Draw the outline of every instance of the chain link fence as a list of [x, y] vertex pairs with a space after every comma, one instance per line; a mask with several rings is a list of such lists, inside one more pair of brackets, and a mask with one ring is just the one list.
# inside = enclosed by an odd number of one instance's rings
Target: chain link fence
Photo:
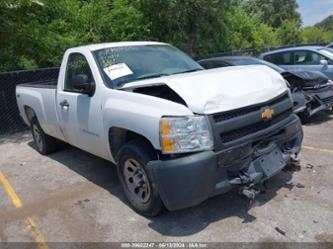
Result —
[[39, 84], [43, 82], [57, 79], [59, 71], [59, 68], [44, 68], [42, 69], [21, 71], [5, 72], [0, 72], [0, 135], [18, 132], [28, 128], [25, 124], [20, 116], [16, 101], [15, 91], [16, 85], [25, 83], [34, 84]]

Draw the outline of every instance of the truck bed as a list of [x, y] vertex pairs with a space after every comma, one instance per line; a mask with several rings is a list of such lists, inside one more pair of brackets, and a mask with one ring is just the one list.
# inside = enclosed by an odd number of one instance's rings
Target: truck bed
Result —
[[51, 80], [47, 81], [39, 81], [26, 83], [20, 84], [17, 86], [24, 87], [28, 87], [39, 88], [43, 88], [56, 89], [57, 85], [57, 80]]
[[58, 116], [57, 114], [56, 93], [57, 81], [51, 80], [46, 81], [39, 81], [26, 83], [17, 85], [16, 92], [17, 104], [21, 115], [26, 124], [29, 125], [29, 122], [26, 111], [26, 108], [31, 108], [37, 117], [40, 124], [45, 133], [52, 136], [61, 138], [61, 134], [59, 128]]

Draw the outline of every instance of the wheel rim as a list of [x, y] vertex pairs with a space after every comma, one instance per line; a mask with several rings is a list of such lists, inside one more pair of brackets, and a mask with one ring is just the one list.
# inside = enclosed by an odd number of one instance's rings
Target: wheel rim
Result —
[[127, 188], [132, 195], [133, 199], [137, 202], [141, 203], [145, 203], [149, 200], [151, 193], [150, 185], [148, 180], [147, 175], [143, 167], [137, 160], [133, 159], [127, 159], [125, 162], [123, 172], [124, 178]]
[[38, 149], [39, 150], [41, 151], [43, 147], [43, 143], [42, 139], [41, 132], [37, 126], [35, 125], [33, 125], [33, 133], [34, 139]]

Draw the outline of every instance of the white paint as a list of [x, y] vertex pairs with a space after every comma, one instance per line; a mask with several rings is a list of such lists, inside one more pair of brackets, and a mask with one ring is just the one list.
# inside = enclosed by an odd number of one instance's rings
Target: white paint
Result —
[[288, 90], [284, 80], [281, 75], [266, 66], [259, 65], [253, 66], [238, 66], [207, 70], [190, 73], [180, 74], [162, 77], [157, 79], [152, 79], [133, 82], [124, 85], [123, 88], [133, 88], [148, 85], [159, 84], [163, 83], [167, 85], [183, 98], [190, 110], [195, 113], [204, 114], [209, 114], [231, 110], [267, 101], [275, 97]]

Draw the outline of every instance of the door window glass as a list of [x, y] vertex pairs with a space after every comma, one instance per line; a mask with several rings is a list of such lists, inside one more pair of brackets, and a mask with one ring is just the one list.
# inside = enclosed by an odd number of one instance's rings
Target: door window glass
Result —
[[321, 60], [325, 60], [325, 57], [317, 53], [310, 51], [295, 51], [294, 54], [294, 60], [296, 65], [319, 65]]
[[281, 53], [278, 53], [265, 56], [264, 59], [274, 64], [281, 65], [291, 65], [293, 64], [292, 59], [291, 52], [285, 52]]
[[66, 91], [78, 92], [73, 88], [75, 76], [82, 74], [83, 74], [87, 75], [88, 79], [88, 83], [89, 82], [93, 83], [94, 81], [90, 67], [84, 55], [77, 53], [73, 53], [69, 55], [66, 71], [64, 89]]

